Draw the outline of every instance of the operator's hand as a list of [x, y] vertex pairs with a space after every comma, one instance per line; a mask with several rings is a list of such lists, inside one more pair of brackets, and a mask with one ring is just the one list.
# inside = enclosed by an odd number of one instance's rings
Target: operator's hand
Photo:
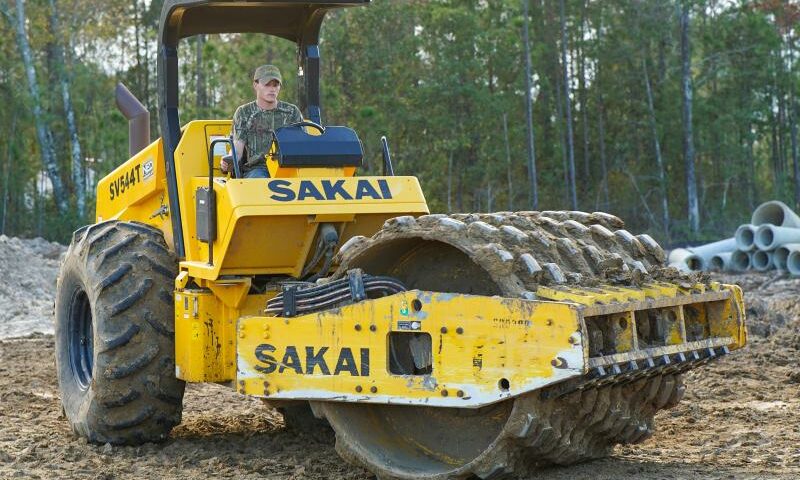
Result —
[[231, 172], [232, 168], [232, 155], [226, 155], [221, 158], [220, 165], [221, 172], [224, 174], [227, 174]]

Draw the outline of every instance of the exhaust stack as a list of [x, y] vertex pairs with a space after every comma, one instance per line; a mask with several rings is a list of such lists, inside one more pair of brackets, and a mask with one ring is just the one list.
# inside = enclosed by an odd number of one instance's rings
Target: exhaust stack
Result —
[[125, 85], [120, 82], [117, 85], [115, 91], [115, 98], [117, 107], [129, 122], [129, 155], [132, 157], [149, 145], [150, 141], [150, 114], [146, 107], [131, 93]]

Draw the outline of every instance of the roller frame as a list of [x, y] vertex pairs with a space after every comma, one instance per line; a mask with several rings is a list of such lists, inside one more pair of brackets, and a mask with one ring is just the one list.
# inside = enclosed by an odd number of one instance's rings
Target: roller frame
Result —
[[[739, 287], [714, 285], [709, 291], [687, 293], [672, 285], [661, 283], [638, 289], [609, 287], [591, 290], [542, 288], [540, 293], [569, 301], [528, 300], [414, 290], [322, 312], [291, 318], [255, 316], [239, 318], [237, 329], [237, 390], [243, 394], [277, 400], [307, 400], [468, 408], [478, 408], [541, 389], [544, 397], [563, 395], [577, 389], [627, 382], [654, 375], [681, 373], [713, 360], [744, 344], [744, 324]], [[588, 341], [593, 324], [623, 318], [635, 319], [637, 311], [675, 312], [675, 321], [665, 327], [663, 345], [639, 346], [635, 320], [624, 323], [627, 328], [615, 332], [614, 354], [594, 355]], [[389, 335], [413, 333], [431, 335], [433, 372], [426, 375], [400, 375], [389, 372]], [[707, 335], [702, 338], [687, 338], [685, 308], [705, 309], [691, 321], [701, 323]], [[628, 302], [617, 302], [614, 298], [629, 298]]]

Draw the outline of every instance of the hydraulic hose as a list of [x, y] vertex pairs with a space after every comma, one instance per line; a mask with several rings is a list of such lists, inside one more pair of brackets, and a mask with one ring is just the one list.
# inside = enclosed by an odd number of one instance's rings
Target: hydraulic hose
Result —
[[317, 285], [309, 283], [301, 284], [294, 283], [286, 288], [267, 303], [266, 313], [281, 316], [294, 316], [335, 307], [343, 304], [356, 302], [369, 298], [376, 298], [406, 291], [408, 289], [399, 280], [389, 277], [367, 275], [356, 269], [348, 272], [347, 277], [322, 285]]

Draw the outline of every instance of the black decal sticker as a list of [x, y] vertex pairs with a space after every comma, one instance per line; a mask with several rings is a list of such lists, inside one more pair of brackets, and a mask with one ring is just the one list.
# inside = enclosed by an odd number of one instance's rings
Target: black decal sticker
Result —
[[383, 199], [368, 180], [359, 180], [357, 186], [355, 198], [357, 201], [366, 197], [370, 197], [377, 200]]
[[279, 369], [278, 373], [283, 373], [285, 369], [292, 369], [298, 374], [303, 374], [302, 365], [297, 352], [296, 347], [292, 346], [287, 346], [286, 351], [282, 360], [282, 364]]
[[266, 351], [271, 353], [275, 351], [275, 346], [268, 344], [260, 344], [255, 351], [255, 357], [267, 366], [261, 366], [257, 365], [253, 368], [258, 371], [266, 374], [273, 373], [278, 366], [274, 357], [265, 353]]
[[317, 200], [325, 200], [322, 194], [312, 182], [307, 180], [303, 180], [305, 181], [301, 181], [297, 199], [301, 201], [307, 199], [305, 198], [311, 197]]
[[343, 371], [349, 372], [353, 376], [359, 376], [359, 374], [351, 349], [345, 346], [341, 351], [335, 368], [334, 375], [339, 375]]
[[306, 346], [306, 374], [313, 374], [316, 366], [320, 366], [320, 370], [323, 375], [330, 375], [330, 371], [323, 355], [328, 351], [328, 347], [321, 347], [315, 355], [314, 351], [314, 347]]
[[113, 186], [114, 187], [113, 183], [111, 183], [110, 182], [109, 187], [110, 200], [113, 201], [115, 197], [114, 190]]
[[291, 182], [284, 180], [273, 180], [268, 183], [268, 187], [274, 194], [270, 198], [274, 200], [283, 202], [296, 200], [295, 194], [290, 188], [286, 188], [291, 185]]
[[339, 180], [332, 184], [330, 181], [326, 180], [322, 182], [325, 193], [326, 200], [335, 200], [338, 194], [343, 200], [352, 200], [353, 198], [343, 187], [345, 180]]

